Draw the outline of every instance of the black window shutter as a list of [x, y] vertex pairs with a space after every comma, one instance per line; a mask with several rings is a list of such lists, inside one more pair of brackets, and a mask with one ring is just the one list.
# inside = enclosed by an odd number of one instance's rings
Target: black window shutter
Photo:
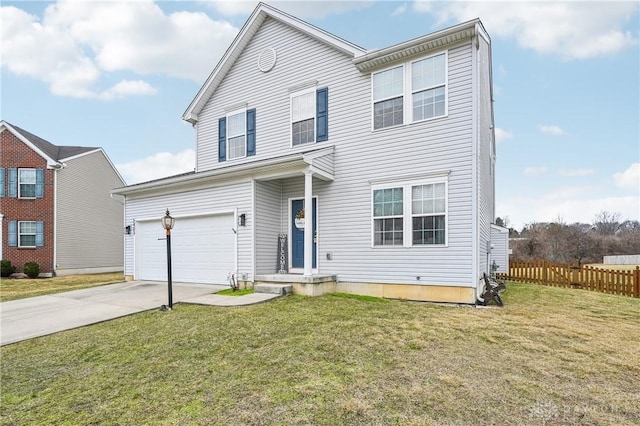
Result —
[[218, 156], [218, 161], [221, 162], [226, 161], [226, 117], [219, 118], [219, 133]]
[[316, 108], [317, 116], [316, 118], [317, 136], [316, 142], [324, 141], [328, 140], [328, 88], [317, 89], [317, 104]]
[[247, 110], [246, 123], [247, 128], [246, 129], [247, 133], [246, 136], [247, 140], [246, 155], [248, 156], [252, 156], [256, 154], [256, 109]]

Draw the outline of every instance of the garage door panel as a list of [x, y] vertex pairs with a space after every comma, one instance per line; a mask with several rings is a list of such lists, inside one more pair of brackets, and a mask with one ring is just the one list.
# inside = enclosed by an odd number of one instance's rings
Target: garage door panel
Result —
[[[233, 226], [233, 215], [225, 215], [207, 216], [192, 218], [182, 218], [177, 220], [171, 236], [172, 254], [172, 279], [177, 282], [185, 282], [223, 284], [228, 284], [227, 276], [234, 268], [235, 238], [232, 230]], [[142, 222], [136, 229], [137, 246], [136, 250], [137, 256], [137, 278], [147, 280], [167, 280], [167, 275], [165, 234], [160, 224], [155, 222]]]

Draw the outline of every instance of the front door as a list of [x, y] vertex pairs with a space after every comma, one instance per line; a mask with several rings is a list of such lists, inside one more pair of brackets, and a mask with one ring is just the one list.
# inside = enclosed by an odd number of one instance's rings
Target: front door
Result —
[[[290, 220], [291, 232], [291, 246], [292, 250], [291, 257], [291, 268], [304, 268], [304, 221], [299, 220], [304, 216], [304, 200], [302, 199], [291, 201], [291, 216]], [[313, 234], [314, 236], [313, 241], [312, 268], [316, 268], [317, 247], [316, 240], [317, 208], [317, 202], [316, 198], [313, 198]]]

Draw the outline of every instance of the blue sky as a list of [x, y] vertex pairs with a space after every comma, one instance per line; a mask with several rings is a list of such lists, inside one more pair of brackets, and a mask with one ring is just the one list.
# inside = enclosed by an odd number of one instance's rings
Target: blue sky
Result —
[[[367, 49], [386, 47], [479, 16], [492, 38], [497, 146], [497, 216], [506, 217], [515, 228], [537, 221], [591, 222], [599, 211], [619, 212], [623, 219], [640, 220], [640, 4], [636, 2], [445, 2], [359, 1], [349, 2], [276, 1], [269, 4]], [[190, 170], [194, 167], [195, 131], [180, 117], [255, 6], [257, 2], [177, 1], [82, 2], [78, 1], [39, 2], [3, 0], [0, 14], [1, 48], [1, 118], [59, 145], [102, 146], [129, 184]]]

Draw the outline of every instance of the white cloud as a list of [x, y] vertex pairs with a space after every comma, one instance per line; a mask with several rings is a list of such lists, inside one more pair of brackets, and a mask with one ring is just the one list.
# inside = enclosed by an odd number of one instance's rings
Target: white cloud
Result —
[[541, 132], [547, 134], [555, 136], [560, 136], [565, 135], [565, 131], [558, 126], [556, 125], [539, 125], [538, 128]]
[[[372, 5], [374, 1], [329, 1], [307, 0], [299, 0], [297, 1], [272, 1], [268, 2], [269, 5], [299, 18], [310, 18], [321, 19], [331, 15], [335, 15], [355, 10], [363, 9]], [[208, 5], [224, 16], [248, 15], [254, 10], [258, 3], [257, 1], [224, 1], [216, 0], [204, 2], [204, 4]]]
[[177, 12], [166, 15], [152, 0], [143, 0], [132, 2], [80, 2], [72, 0], [61, 0], [47, 7], [41, 19], [14, 7], [0, 7], [0, 18], [2, 22], [0, 51], [3, 67], [16, 74], [29, 76], [48, 84], [52, 93], [63, 96], [106, 99], [128, 95], [152, 94], [156, 91], [147, 83], [139, 81], [134, 85], [126, 79], [106, 90], [99, 90], [100, 79], [105, 72], [132, 72], [139, 75], [160, 74], [203, 82], [239, 30], [226, 21], [214, 21], [202, 12]]
[[451, 21], [461, 22], [479, 17], [491, 35], [504, 38], [515, 38], [520, 46], [544, 53], [553, 54], [568, 60], [589, 58], [601, 55], [614, 53], [638, 45], [637, 35], [623, 29], [625, 24], [638, 12], [638, 2], [475, 2], [447, 2], [415, 1], [414, 6], [415, 11], [433, 14], [438, 20], [438, 26]]
[[495, 128], [495, 133], [496, 143], [500, 143], [507, 140], [512, 139], [513, 135], [511, 131], [508, 131], [501, 128]]
[[631, 164], [625, 171], [619, 173], [615, 173], [613, 176], [615, 182], [620, 188], [638, 191], [640, 192], [640, 162]]
[[399, 6], [393, 11], [391, 15], [394, 16], [396, 16], [401, 15], [405, 13], [407, 9], [407, 7], [406, 3], [403, 3], [403, 4]]
[[595, 174], [593, 169], [560, 169], [558, 172], [559, 175], [569, 177], [582, 177], [591, 175]]
[[134, 81], [123, 80], [109, 89], [102, 92], [97, 97], [104, 100], [120, 99], [132, 95], [152, 95], [158, 92], [157, 90], [145, 82], [140, 80]]
[[539, 176], [547, 173], [547, 168], [545, 167], [527, 167], [523, 170], [523, 174], [527, 176]]
[[116, 167], [128, 184], [133, 184], [175, 175], [194, 170], [195, 162], [195, 150], [189, 149], [176, 154], [165, 152], [158, 153], [145, 158], [127, 163], [116, 165]]

